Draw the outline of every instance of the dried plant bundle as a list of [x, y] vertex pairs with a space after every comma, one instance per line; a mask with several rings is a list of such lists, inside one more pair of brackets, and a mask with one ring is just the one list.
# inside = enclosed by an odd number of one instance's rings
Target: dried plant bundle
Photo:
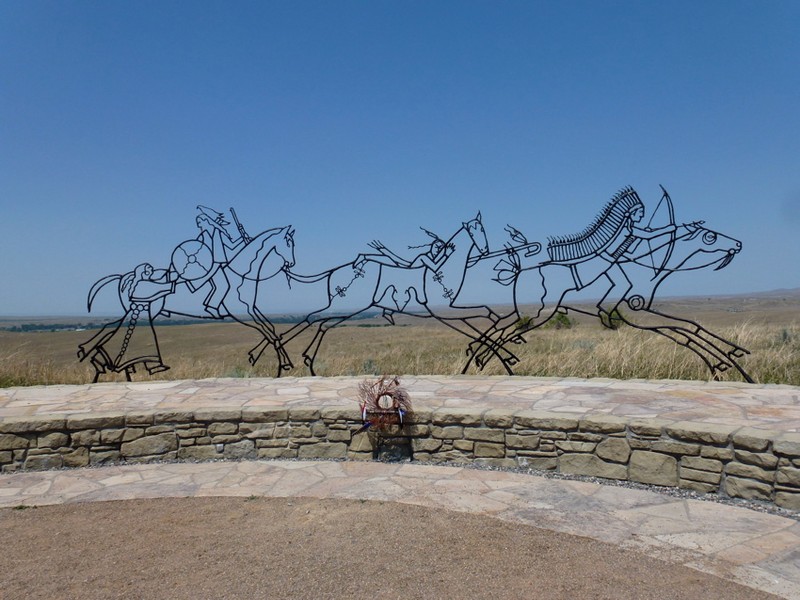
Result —
[[411, 401], [408, 393], [400, 384], [399, 377], [383, 375], [376, 380], [364, 380], [359, 385], [359, 405], [365, 426], [380, 430], [384, 430], [391, 426], [397, 425], [402, 426], [406, 418], [412, 411]]

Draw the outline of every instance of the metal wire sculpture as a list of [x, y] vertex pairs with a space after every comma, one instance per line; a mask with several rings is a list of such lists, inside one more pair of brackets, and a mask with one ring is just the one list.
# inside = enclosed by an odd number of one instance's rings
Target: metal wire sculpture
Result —
[[[511, 241], [491, 252], [480, 212], [445, 239], [423, 228], [430, 242], [408, 248], [418, 250], [412, 258], [401, 257], [378, 240], [368, 243], [373, 252], [359, 253], [354, 260], [311, 276], [295, 272], [294, 229], [290, 226], [270, 229], [251, 237], [230, 208], [236, 231], [232, 236], [225, 214], [198, 205], [197, 237], [177, 244], [167, 269], [156, 269], [145, 263], [131, 272], [104, 277], [90, 288], [88, 310], [100, 289], [115, 281], [123, 315], [79, 347], [79, 360], [89, 360], [95, 369], [94, 382], [104, 373], [124, 373], [129, 380], [139, 365], [152, 374], [169, 368], [163, 363], [152, 321], [161, 314], [236, 321], [256, 331], [262, 337], [248, 354], [252, 365], [272, 346], [278, 361], [277, 377], [294, 366], [285, 345], [310, 329], [313, 335], [301, 354], [311, 374], [327, 331], [369, 311], [378, 311], [392, 324], [396, 314], [432, 318], [466, 336], [468, 343], [464, 373], [473, 365], [480, 370], [495, 357], [509, 375], [519, 359], [510, 349], [525, 341], [525, 335], [561, 313], [572, 312], [595, 316], [605, 327], [614, 327], [615, 319], [641, 330], [657, 333], [692, 351], [705, 363], [714, 378], [733, 368], [749, 383], [752, 379], [737, 361], [749, 351], [687, 319], [666, 314], [653, 308], [655, 293], [664, 280], [675, 273], [727, 266], [742, 249], [741, 242], [706, 228], [702, 221], [677, 224], [672, 200], [663, 186], [661, 199], [643, 228], [645, 207], [636, 191], [626, 186], [611, 199], [587, 228], [577, 234], [548, 238], [546, 259], [540, 256], [542, 244], [528, 241], [523, 233], [511, 225], [505, 227]], [[280, 275], [305, 302], [316, 297], [317, 307], [280, 335], [268, 317], [267, 300], [259, 296], [259, 286]], [[468, 272], [481, 261], [499, 259], [493, 268], [493, 284], [509, 291], [507, 303], [491, 305], [459, 300]], [[591, 309], [573, 299], [576, 292], [594, 291], [600, 300]], [[189, 310], [172, 301], [179, 290], [189, 294], [197, 308]], [[532, 313], [521, 319], [523, 303]], [[631, 311], [624, 314], [618, 309], [624, 304]]]

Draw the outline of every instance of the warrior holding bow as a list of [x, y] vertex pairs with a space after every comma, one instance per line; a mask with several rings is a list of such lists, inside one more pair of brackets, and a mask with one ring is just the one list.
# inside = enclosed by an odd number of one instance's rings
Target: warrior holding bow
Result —
[[[551, 259], [550, 264], [560, 264], [569, 267], [577, 290], [587, 287], [604, 275], [612, 284], [597, 305], [599, 315], [604, 325], [611, 327], [611, 315], [634, 286], [621, 266], [625, 263], [651, 255], [656, 251], [651, 247], [644, 253], [636, 255], [636, 251], [643, 240], [650, 241], [666, 235], [674, 236], [676, 229], [674, 222], [662, 227], [638, 227], [645, 214], [645, 208], [634, 188], [627, 187], [620, 191], [604, 208], [592, 224], [579, 234], [549, 239], [548, 252]], [[670, 197], [664, 192], [662, 199], [666, 198], [672, 215]]]

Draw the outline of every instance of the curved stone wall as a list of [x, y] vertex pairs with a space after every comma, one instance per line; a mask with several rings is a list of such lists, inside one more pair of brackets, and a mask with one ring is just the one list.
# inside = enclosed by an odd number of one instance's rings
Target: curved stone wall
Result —
[[373, 460], [384, 446], [393, 444], [405, 447], [414, 461], [436, 463], [478, 463], [503, 468], [523, 467], [675, 487], [771, 502], [786, 509], [800, 510], [800, 433], [692, 422], [670, 422], [599, 415], [572, 416], [568, 414], [526, 410], [504, 410], [442, 409], [417, 411], [404, 427], [385, 434], [363, 431], [359, 412], [351, 408], [327, 407], [319, 408], [206, 409], [35, 417], [11, 417], [0, 420], [0, 464], [3, 472], [153, 461], [282, 458]]

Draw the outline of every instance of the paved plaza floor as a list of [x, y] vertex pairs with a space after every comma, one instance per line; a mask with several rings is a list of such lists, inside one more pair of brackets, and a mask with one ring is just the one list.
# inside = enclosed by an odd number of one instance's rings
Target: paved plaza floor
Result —
[[[0, 474], [0, 508], [143, 498], [204, 496], [249, 496], [360, 499], [402, 503], [492, 516], [500, 519], [617, 544], [785, 597], [800, 599], [800, 520], [709, 501], [680, 498], [649, 490], [589, 482], [540, 477], [520, 473], [407, 463], [279, 461], [245, 461], [197, 463], [163, 463]], [[677, 421], [687, 420], [761, 428], [782, 432], [800, 432], [800, 389], [794, 387], [664, 381], [659, 382], [488, 377], [404, 377], [402, 381], [418, 407], [508, 408], [584, 414], [606, 414]], [[360, 378], [290, 378], [282, 379], [234, 379], [0, 389], [0, 419], [95, 412], [284, 406], [353, 406]]]
[[[623, 417], [660, 419], [666, 422], [688, 421], [747, 426], [783, 432], [800, 432], [800, 388], [794, 386], [709, 382], [512, 377], [433, 376], [403, 376], [400, 381], [410, 394], [416, 408], [458, 408], [534, 410], [567, 413], [571, 415], [608, 414]], [[363, 377], [308, 378], [242, 378], [20, 387], [0, 389], [0, 418], [43, 416], [54, 414], [187, 410], [208, 408], [356, 406], [357, 388]]]

